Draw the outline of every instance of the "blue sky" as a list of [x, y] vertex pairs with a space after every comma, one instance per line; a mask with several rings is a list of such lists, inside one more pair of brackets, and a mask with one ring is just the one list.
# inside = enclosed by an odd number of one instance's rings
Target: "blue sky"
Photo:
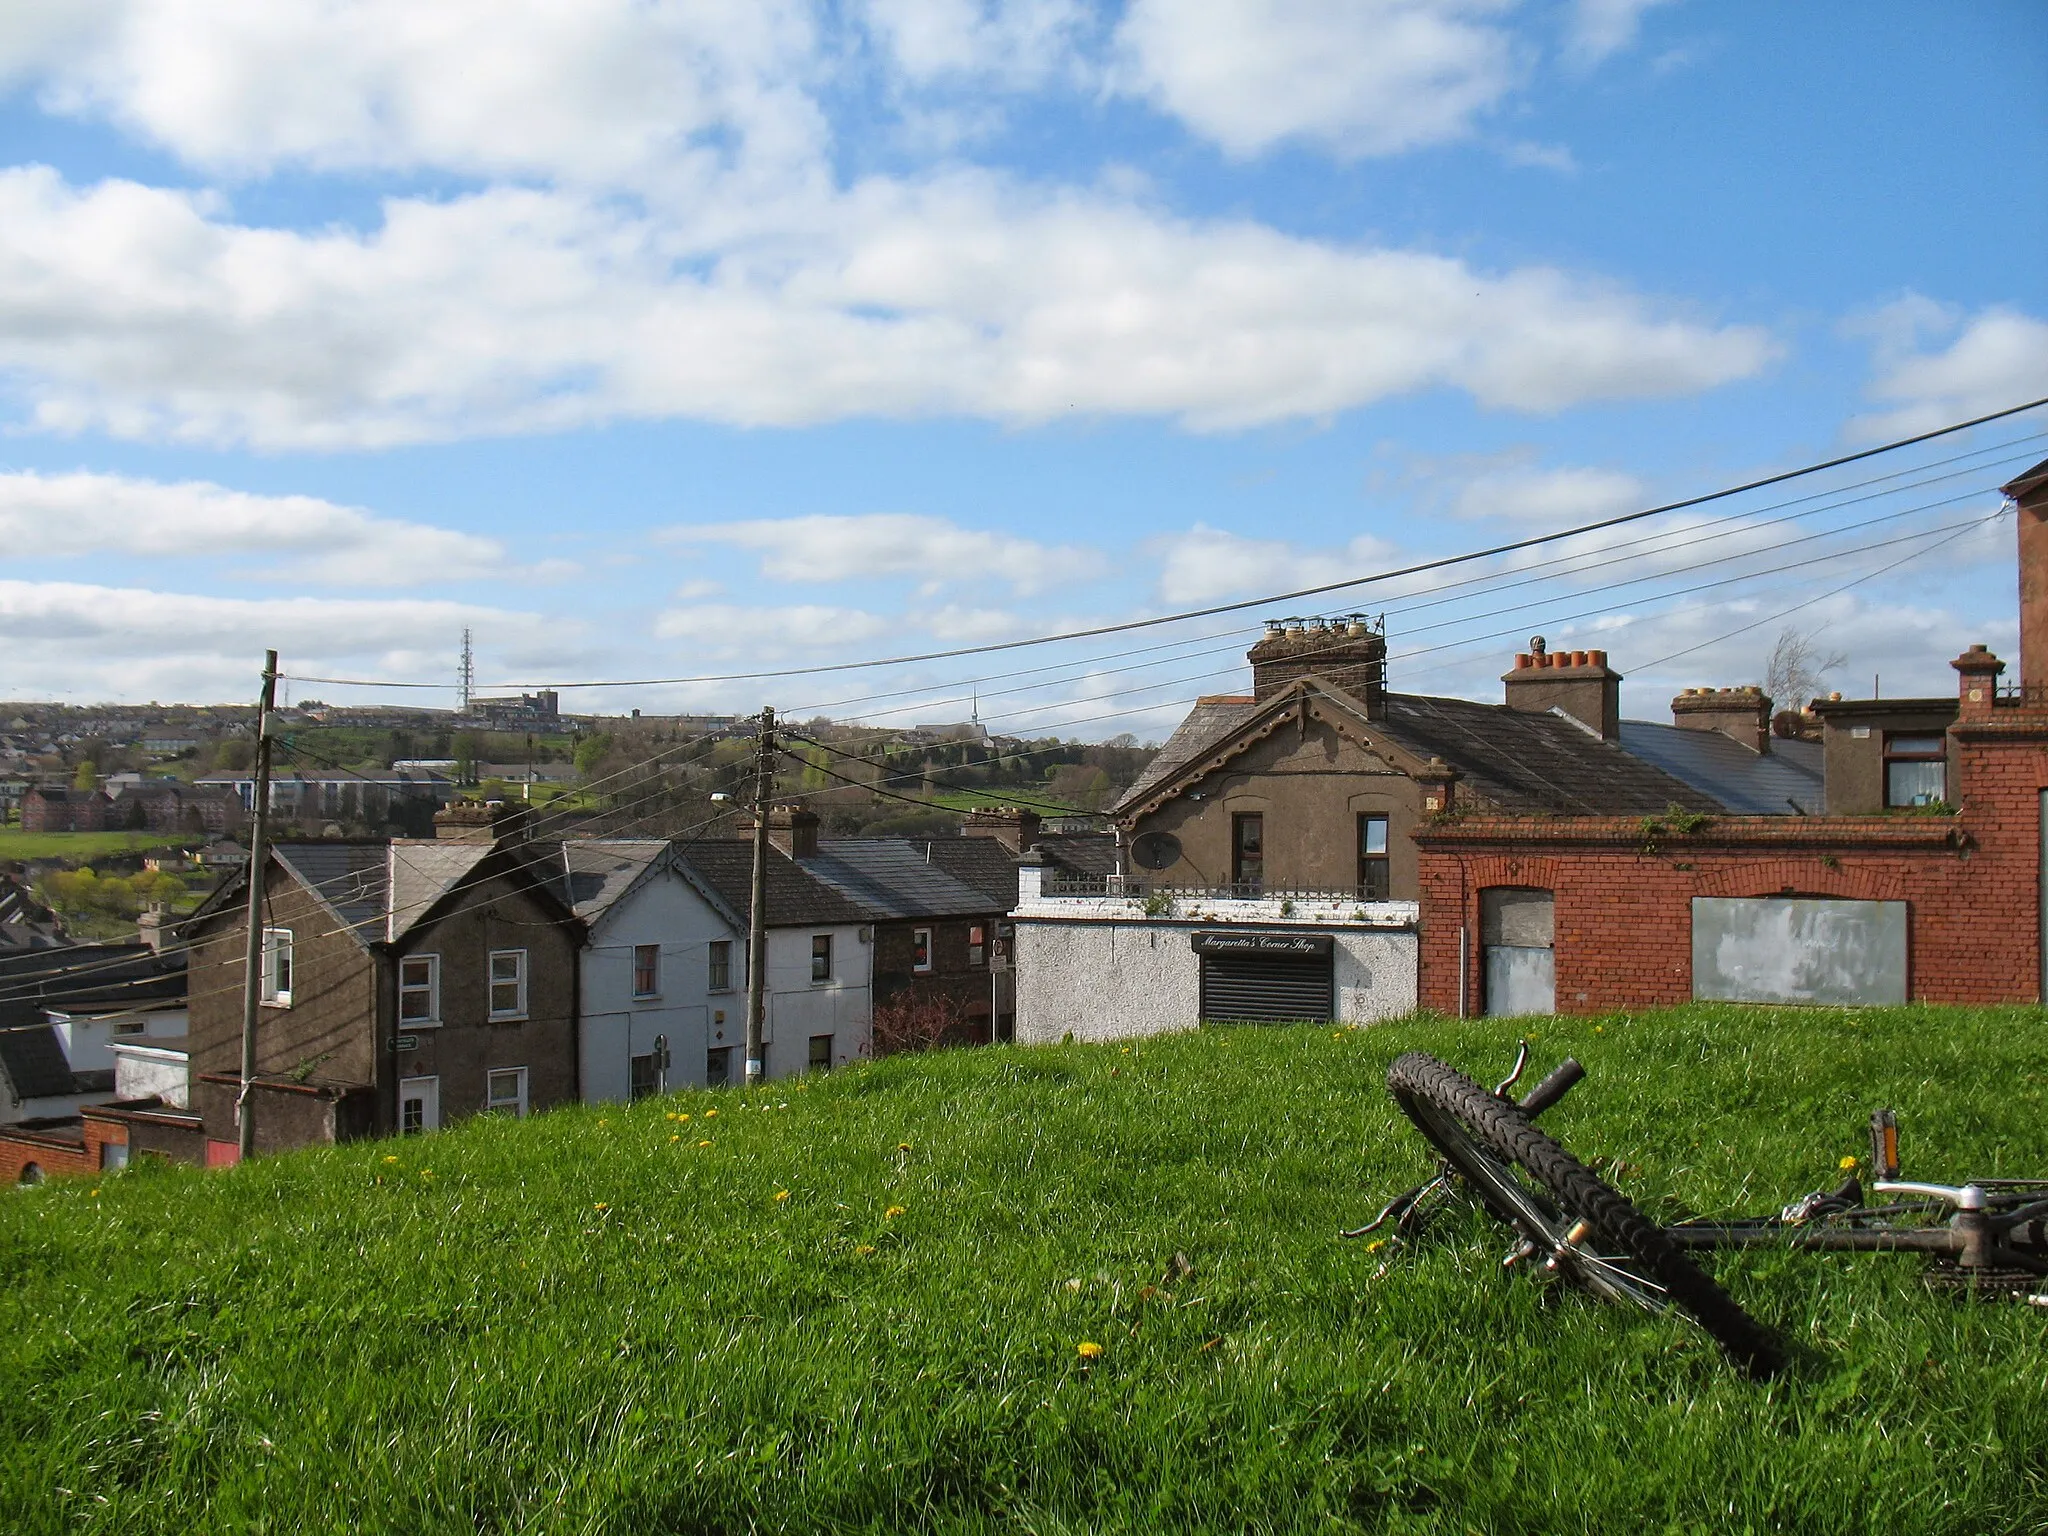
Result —
[[[2048, 392], [2048, 19], [2032, 0], [1947, 6], [1536, 0], [868, 0], [711, 3], [86, 0], [0, 6], [0, 613], [10, 697], [206, 699], [247, 696], [266, 644], [298, 675], [450, 684], [465, 623], [486, 684], [704, 676], [936, 650], [1252, 597], [1493, 543], [1707, 490]], [[1835, 687], [1947, 692], [1946, 659], [1974, 639], [2014, 647], [2010, 537], [1989, 487], [2048, 452], [2041, 413], [1803, 488], [1814, 491], [1969, 453], [1962, 463], [1802, 507], [1796, 528], [1761, 494], [1672, 525], [1575, 542], [1563, 567], [1496, 560], [1456, 594], [1403, 584], [1321, 602], [1388, 613], [1397, 687], [1494, 697], [1520, 631], [1611, 651], [1631, 714], [1656, 719], [1676, 686], [1752, 681], [1787, 624], [1846, 656]], [[969, 691], [998, 730], [1161, 737], [1195, 693], [1230, 690], [1251, 615], [1177, 631], [868, 673], [571, 692], [575, 708], [822, 708], [894, 723], [958, 717]], [[294, 694], [361, 703], [401, 691], [297, 682]]]

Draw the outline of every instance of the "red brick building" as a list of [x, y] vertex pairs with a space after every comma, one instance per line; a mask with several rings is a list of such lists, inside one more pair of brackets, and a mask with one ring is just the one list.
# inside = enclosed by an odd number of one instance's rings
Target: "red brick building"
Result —
[[[1954, 660], [1959, 689], [1952, 722], [1928, 746], [1924, 723], [1912, 737], [1945, 774], [1945, 793], [1938, 803], [1869, 815], [1780, 817], [1670, 813], [1660, 817], [1525, 817], [1451, 812], [1417, 828], [1422, 1005], [1461, 1015], [1522, 1010], [1504, 1005], [1519, 973], [1548, 973], [1557, 1009], [1572, 1012], [1654, 1006], [1705, 996], [1742, 996], [1721, 987], [1719, 943], [1756, 949], [1757, 924], [1772, 918], [1863, 926], [1849, 937], [1877, 948], [1897, 1000], [1974, 1003], [2048, 1000], [2042, 953], [2048, 941], [2042, 850], [2048, 832], [2048, 658], [2016, 687], [1999, 686], [2005, 664], [1980, 645]], [[2005, 487], [2019, 507], [2022, 655], [2048, 657], [2048, 462]], [[1822, 708], [1828, 729], [1870, 738], [1869, 728]], [[1749, 927], [1717, 930], [1733, 911]]]
[[23, 832], [73, 832], [105, 830], [110, 801], [100, 791], [34, 786], [24, 794], [21, 804], [21, 824]]

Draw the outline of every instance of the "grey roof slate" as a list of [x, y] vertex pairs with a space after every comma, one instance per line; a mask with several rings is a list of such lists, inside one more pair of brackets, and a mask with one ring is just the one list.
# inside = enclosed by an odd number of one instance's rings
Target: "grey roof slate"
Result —
[[1109, 833], [1042, 834], [1033, 845], [1048, 861], [1076, 874], [1087, 875], [1105, 875], [1117, 873], [1116, 839]]
[[[388, 877], [388, 844], [381, 840], [362, 842], [324, 840], [276, 843], [270, 848], [274, 857], [363, 944], [383, 938]], [[214, 894], [223, 901], [247, 879], [245, 866]], [[212, 897], [200, 910], [204, 911], [215, 904]]]
[[63, 1096], [78, 1092], [74, 1074], [54, 1028], [46, 1024], [39, 1027], [6, 1021], [9, 1026], [0, 1031], [0, 1072], [4, 1072], [15, 1101]]
[[389, 905], [385, 937], [394, 942], [426, 917], [432, 908], [492, 853], [491, 843], [442, 842], [398, 840], [389, 845]]
[[566, 874], [566, 900], [578, 917], [590, 922], [603, 915], [671, 846], [665, 840], [572, 840], [562, 843], [559, 857]]
[[967, 916], [1009, 909], [1016, 901], [1003, 905], [993, 895], [948, 872], [932, 851], [932, 840], [874, 838], [822, 841], [817, 855], [799, 861], [806, 871], [866, 910], [872, 919]]
[[1710, 796], [1731, 813], [1776, 815], [1795, 814], [1818, 815], [1824, 812], [1823, 748], [1820, 742], [1775, 738], [1768, 753], [1758, 754], [1721, 732], [1690, 729], [1655, 722], [1623, 721], [1620, 727], [1621, 745], [1631, 753]]
[[[871, 922], [872, 914], [783, 855], [772, 851], [767, 868], [768, 925], [772, 927], [833, 926]], [[750, 909], [752, 851], [751, 840], [705, 840], [680, 848], [677, 858], [743, 920]]]
[[953, 878], [977, 890], [991, 905], [990, 910], [1008, 911], [1017, 901], [1017, 856], [996, 838], [983, 836], [958, 836], [908, 840], [921, 853], [928, 848], [933, 862]]
[[1138, 803], [1158, 783], [1245, 720], [1258, 708], [1253, 696], [1206, 696], [1200, 699], [1115, 807], [1119, 813], [1128, 805]]

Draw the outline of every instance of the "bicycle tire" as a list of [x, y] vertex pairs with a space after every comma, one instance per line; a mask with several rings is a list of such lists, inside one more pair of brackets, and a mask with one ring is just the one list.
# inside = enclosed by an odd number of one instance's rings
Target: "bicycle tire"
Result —
[[[1536, 1125], [1517, 1107], [1428, 1053], [1410, 1052], [1396, 1059], [1388, 1071], [1388, 1087], [1405, 1114], [1473, 1188], [1489, 1211], [1540, 1246], [1551, 1247], [1557, 1238], [1531, 1200], [1519, 1197], [1510, 1174], [1486, 1167], [1486, 1156], [1522, 1170], [1556, 1206], [1558, 1222], [1582, 1221], [1605, 1249], [1626, 1255], [1671, 1305], [1685, 1312], [1753, 1378], [1768, 1378], [1783, 1368], [1786, 1359], [1776, 1335], [1754, 1320], [1661, 1229]], [[1431, 1123], [1437, 1115], [1449, 1119], [1450, 1127]]]

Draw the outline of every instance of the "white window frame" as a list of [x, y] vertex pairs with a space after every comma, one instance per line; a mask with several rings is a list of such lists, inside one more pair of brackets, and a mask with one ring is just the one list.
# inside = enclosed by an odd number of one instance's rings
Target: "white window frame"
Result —
[[[491, 1022], [522, 1020], [528, 1016], [528, 952], [523, 949], [490, 950], [487, 960], [487, 1017]], [[509, 1009], [500, 1009], [497, 1005], [497, 989], [505, 985], [516, 986], [516, 1005]], [[502, 979], [498, 974], [500, 960], [513, 961], [513, 974]]]
[[[655, 944], [635, 944], [632, 949], [633, 987], [632, 995], [636, 1001], [658, 1000], [661, 996], [661, 945]], [[640, 987], [640, 961], [643, 954], [652, 952], [653, 962], [651, 969], [652, 986], [644, 990]]]
[[[295, 960], [293, 930], [267, 927], [262, 932], [261, 966], [261, 1001], [265, 1006], [291, 1008], [295, 981]], [[281, 970], [283, 984], [279, 986]]]
[[[525, 1118], [529, 1112], [528, 1089], [528, 1069], [523, 1066], [489, 1069], [486, 1074], [486, 1090], [485, 1113], [511, 1113], [514, 1118]], [[516, 1085], [516, 1097], [507, 1098], [498, 1095], [499, 1080], [510, 1077]]]
[[[401, 957], [399, 961], [399, 1009], [398, 1026], [400, 1030], [438, 1027], [441, 1023], [440, 955], [436, 954], [419, 954]], [[423, 992], [427, 998], [427, 1015], [419, 1018], [406, 1017], [405, 1002], [409, 993], [416, 994]], [[424, 965], [427, 970], [427, 980], [422, 984], [407, 983], [406, 967]]]
[[933, 972], [934, 967], [934, 929], [927, 927], [919, 927], [912, 930], [912, 971], [920, 974]]

